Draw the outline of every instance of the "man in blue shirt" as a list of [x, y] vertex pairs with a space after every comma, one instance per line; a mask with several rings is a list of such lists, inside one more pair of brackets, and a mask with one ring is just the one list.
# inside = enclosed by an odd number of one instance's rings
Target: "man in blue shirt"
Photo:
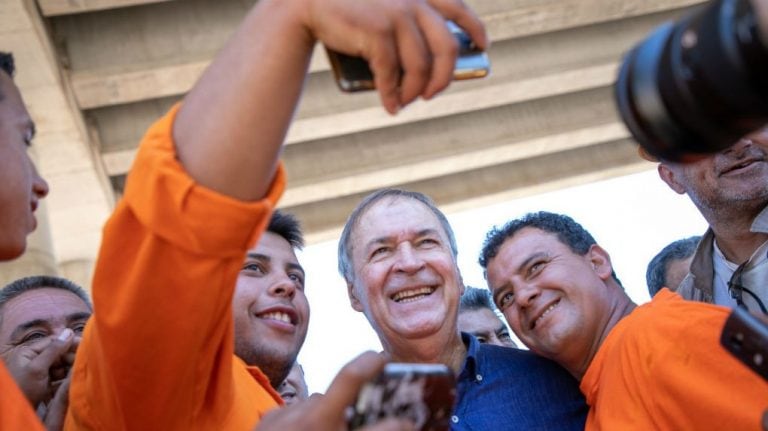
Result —
[[457, 322], [459, 299], [465, 288], [456, 260], [457, 248], [453, 232], [446, 218], [424, 194], [388, 189], [376, 192], [365, 198], [350, 215], [339, 242], [339, 270], [347, 282], [351, 304], [354, 309], [364, 313], [381, 341], [384, 350], [397, 362], [443, 363], [453, 370], [458, 380], [457, 403], [451, 419], [454, 430], [503, 429], [536, 429], [583, 430], [587, 409], [576, 380], [555, 363], [527, 351], [480, 344], [472, 335], [459, 333]]

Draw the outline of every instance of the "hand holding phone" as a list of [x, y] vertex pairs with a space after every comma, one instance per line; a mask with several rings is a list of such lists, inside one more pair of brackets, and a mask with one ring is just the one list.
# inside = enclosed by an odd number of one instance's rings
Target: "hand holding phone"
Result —
[[[370, 90], [375, 89], [374, 78], [367, 61], [362, 58], [342, 54], [326, 48], [329, 61], [337, 84], [342, 91], [351, 92]], [[490, 62], [486, 53], [478, 49], [467, 34], [452, 21], [446, 21], [446, 25], [458, 43], [459, 50], [454, 69], [453, 80], [461, 80], [482, 78], [490, 74]]]
[[365, 385], [360, 392], [349, 417], [349, 429], [356, 429], [363, 426], [376, 423], [386, 417], [397, 417], [410, 419], [415, 425], [417, 430], [428, 431], [447, 431], [450, 427], [450, 419], [456, 396], [456, 384], [454, 375], [448, 367], [442, 364], [426, 364], [388, 363], [376, 380]]

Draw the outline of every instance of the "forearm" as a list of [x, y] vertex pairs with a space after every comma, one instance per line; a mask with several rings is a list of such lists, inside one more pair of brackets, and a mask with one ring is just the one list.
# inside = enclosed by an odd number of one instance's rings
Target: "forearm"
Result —
[[260, 0], [185, 99], [178, 114], [173, 132], [179, 158], [187, 172], [200, 184], [223, 194], [247, 201], [255, 200], [264, 196], [274, 173], [278, 156], [299, 98], [315, 40], [301, 23], [300, 8], [304, 2], [293, 0]]

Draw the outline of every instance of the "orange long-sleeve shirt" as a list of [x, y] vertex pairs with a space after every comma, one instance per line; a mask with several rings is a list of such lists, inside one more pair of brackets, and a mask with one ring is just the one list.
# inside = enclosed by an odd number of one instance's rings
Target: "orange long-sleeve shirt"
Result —
[[282, 402], [259, 369], [248, 368], [234, 354], [231, 302], [237, 276], [247, 250], [264, 230], [274, 207], [284, 188], [284, 173], [281, 165], [265, 200], [255, 202], [241, 202], [202, 187], [186, 174], [176, 157], [171, 131], [177, 107], [148, 130], [127, 181], [124, 195], [105, 227], [93, 283], [94, 314], [85, 329], [73, 369], [69, 407], [65, 430], [250, 430], [264, 413]]
[[730, 309], [698, 302], [687, 301], [666, 289], [662, 289], [651, 302], [638, 307], [614, 327], [604, 341], [582, 379], [581, 388], [590, 406], [586, 430], [761, 430], [761, 418], [764, 410], [768, 409], [768, 384], [719, 345], [719, 338]]
[[14, 430], [33, 431], [43, 431], [43, 427], [28, 401], [18, 387], [3, 363], [0, 360], [0, 431], [10, 431]]

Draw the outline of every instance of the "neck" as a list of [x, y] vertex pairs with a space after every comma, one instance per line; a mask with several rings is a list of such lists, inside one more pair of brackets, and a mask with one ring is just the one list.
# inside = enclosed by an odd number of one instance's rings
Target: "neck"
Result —
[[388, 343], [381, 339], [384, 349], [394, 362], [423, 363], [440, 363], [444, 364], [453, 370], [456, 375], [461, 371], [467, 352], [466, 347], [461, 339], [460, 333], [457, 331], [447, 340], [432, 336], [417, 340], [398, 340], [394, 343]]
[[715, 218], [715, 214], [704, 214], [715, 235], [718, 247], [729, 261], [740, 264], [749, 259], [756, 249], [768, 239], [768, 234], [750, 231], [753, 221], [763, 208], [753, 211], [742, 211], [738, 214], [719, 214]]
[[566, 363], [562, 364], [574, 377], [580, 381], [583, 377], [585, 373], [605, 339], [611, 331], [619, 322], [622, 319], [628, 315], [636, 308], [636, 304], [632, 302], [623, 289], [619, 286], [612, 287], [616, 294], [610, 304], [610, 312], [605, 318], [602, 323], [602, 330], [597, 335], [585, 353], [580, 356], [570, 363]]

